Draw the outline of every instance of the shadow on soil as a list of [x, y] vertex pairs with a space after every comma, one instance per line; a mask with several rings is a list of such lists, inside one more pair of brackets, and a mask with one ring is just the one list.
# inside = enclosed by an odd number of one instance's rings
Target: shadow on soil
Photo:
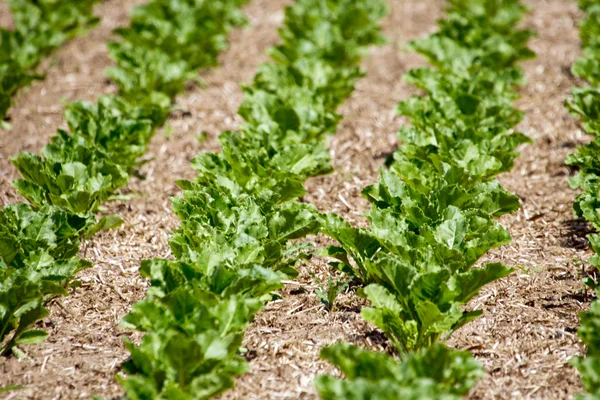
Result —
[[562, 225], [567, 229], [562, 236], [561, 245], [563, 247], [584, 250], [589, 247], [588, 241], [586, 237], [589, 234], [594, 232], [586, 221], [581, 218], [566, 220]]

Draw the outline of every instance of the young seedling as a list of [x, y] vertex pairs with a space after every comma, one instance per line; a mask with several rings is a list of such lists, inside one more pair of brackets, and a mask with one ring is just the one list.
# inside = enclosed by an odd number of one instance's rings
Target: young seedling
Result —
[[333, 311], [335, 306], [335, 302], [337, 298], [348, 286], [352, 279], [343, 277], [343, 276], [338, 279], [335, 279], [331, 276], [329, 276], [325, 287], [323, 283], [313, 272], [309, 272], [319, 287], [315, 290], [315, 294], [322, 304], [324, 304], [329, 311]]

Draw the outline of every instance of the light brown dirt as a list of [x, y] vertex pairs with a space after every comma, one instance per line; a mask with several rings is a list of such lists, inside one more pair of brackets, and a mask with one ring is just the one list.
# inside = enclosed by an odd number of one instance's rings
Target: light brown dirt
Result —
[[0, 2], [0, 27], [7, 29], [12, 29], [13, 27], [13, 22], [12, 17], [8, 3], [8, 2], [4, 1]]
[[[579, 53], [576, 22], [581, 16], [572, 0], [527, 0], [533, 9], [525, 24], [536, 29], [539, 35], [531, 44], [540, 57], [524, 64], [529, 81], [517, 105], [528, 114], [519, 128], [537, 141], [525, 148], [512, 173], [501, 176], [501, 183], [521, 197], [524, 209], [502, 221], [514, 237], [512, 244], [492, 253], [487, 260], [500, 260], [517, 267], [513, 276], [485, 289], [469, 306], [482, 309], [485, 316], [457, 333], [449, 344], [473, 351], [489, 373], [472, 394], [471, 398], [568, 398], [581, 390], [576, 372], [567, 364], [570, 357], [582, 351], [575, 334], [578, 313], [589, 306], [581, 295], [579, 264], [589, 256], [583, 236], [585, 226], [572, 220], [571, 205], [575, 194], [568, 188], [564, 157], [586, 139], [561, 104], [575, 81], [565, 72]], [[242, 98], [237, 82], [250, 80], [257, 65], [267, 59], [263, 51], [277, 40], [276, 28], [282, 21], [283, 0], [255, 0], [246, 8], [252, 26], [232, 35], [232, 48], [222, 56], [222, 67], [204, 74], [206, 89], [193, 88], [178, 99], [183, 111], [175, 113], [166, 130], [157, 134], [148, 153], [152, 160], [144, 167], [145, 181], [132, 180], [128, 190], [137, 196], [127, 203], [110, 205], [108, 212], [119, 213], [127, 223], [119, 230], [99, 235], [88, 244], [86, 253], [95, 266], [81, 275], [84, 285], [68, 298], [56, 300], [45, 323], [51, 334], [47, 343], [28, 347], [29, 358], [23, 362], [0, 360], [0, 385], [23, 384], [28, 388], [13, 394], [18, 398], [89, 398], [93, 393], [111, 397], [121, 393], [113, 378], [120, 362], [127, 358], [120, 335], [132, 335], [118, 327], [118, 320], [129, 310], [132, 303], [143, 296], [145, 285], [136, 272], [142, 258], [169, 256], [167, 240], [177, 221], [170, 212], [168, 197], [179, 194], [173, 180], [194, 177], [188, 162], [200, 151], [217, 151], [217, 134], [241, 123], [235, 112]], [[384, 27], [391, 44], [373, 50], [364, 63], [367, 76], [359, 82], [357, 90], [340, 111], [346, 116], [330, 146], [337, 173], [308, 181], [305, 199], [325, 211], [339, 213], [357, 225], [366, 223], [362, 215], [369, 205], [360, 195], [360, 189], [376, 180], [383, 155], [395, 149], [397, 128], [407, 122], [393, 113], [395, 104], [416, 91], [401, 81], [401, 74], [424, 63], [420, 56], [400, 51], [408, 40], [435, 31], [434, 21], [441, 16], [442, 0], [392, 0], [393, 10]], [[334, 369], [317, 358], [320, 348], [341, 339], [382, 351], [386, 346], [383, 336], [359, 318], [360, 302], [351, 290], [340, 297], [338, 310], [328, 313], [314, 296], [315, 284], [308, 271], [325, 280], [330, 272], [321, 258], [301, 267], [301, 275], [286, 286], [281, 300], [269, 304], [248, 331], [245, 344], [252, 371], [238, 380], [238, 387], [222, 397], [226, 399], [316, 399], [312, 383], [314, 376]], [[57, 65], [50, 70], [46, 81], [37, 83], [21, 95], [11, 113], [14, 129], [8, 134], [0, 132], [0, 204], [18, 201], [8, 183], [17, 176], [5, 158], [21, 149], [37, 152], [62, 121], [60, 100], [90, 99], [115, 89], [103, 79], [102, 70], [108, 63], [104, 44], [113, 27], [127, 22], [126, 11], [133, 3], [110, 1], [102, 4], [103, 24], [88, 37], [74, 41], [56, 55]], [[204, 130], [209, 134], [202, 145], [196, 137]], [[312, 240], [317, 246], [330, 242], [319, 236]]]

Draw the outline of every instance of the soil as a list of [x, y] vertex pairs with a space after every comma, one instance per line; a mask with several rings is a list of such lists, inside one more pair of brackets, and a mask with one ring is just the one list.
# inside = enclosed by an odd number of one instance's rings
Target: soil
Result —
[[[516, 105], [527, 114], [518, 128], [536, 141], [525, 147], [512, 172], [499, 177], [502, 184], [521, 198], [523, 207], [517, 214], [501, 219], [513, 236], [513, 243], [490, 253], [483, 262], [499, 260], [516, 268], [510, 277], [485, 288], [468, 308], [483, 310], [484, 316], [456, 333], [447, 344], [472, 351], [488, 372], [469, 397], [475, 399], [520, 398], [567, 399], [582, 390], [577, 373], [568, 360], [583, 351], [576, 335], [578, 313], [590, 306], [580, 280], [590, 253], [585, 242], [586, 224], [574, 219], [571, 207], [576, 194], [568, 186], [569, 171], [563, 164], [564, 157], [588, 139], [562, 105], [576, 81], [567, 70], [580, 53], [577, 24], [581, 16], [573, 0], [526, 0], [532, 10], [523, 24], [538, 31], [531, 44], [539, 57], [523, 64], [528, 80]], [[206, 87], [192, 87], [176, 100], [182, 109], [173, 114], [166, 129], [157, 132], [148, 154], [149, 162], [140, 170], [145, 180], [133, 179], [126, 191], [134, 196], [129, 202], [110, 204], [106, 213], [118, 213], [126, 222], [120, 229], [97, 235], [82, 252], [95, 266], [81, 274], [82, 285], [68, 297], [54, 300], [44, 325], [51, 335], [45, 343], [25, 348], [29, 355], [24, 361], [0, 360], [0, 386], [19, 384], [26, 388], [7, 394], [7, 398], [30, 399], [68, 399], [117, 396], [123, 393], [113, 377], [127, 354], [122, 344], [122, 336], [139, 339], [139, 335], [120, 328], [117, 322], [144, 293], [146, 285], [137, 272], [141, 259], [170, 256], [167, 240], [178, 222], [170, 210], [170, 197], [179, 193], [174, 180], [194, 178], [188, 162], [200, 151], [218, 151], [217, 136], [221, 131], [235, 129], [241, 121], [235, 114], [242, 98], [238, 83], [250, 81], [257, 66], [267, 60], [265, 50], [276, 42], [286, 0], [253, 0], [245, 9], [251, 25], [232, 34], [230, 49], [221, 56], [221, 67], [201, 73]], [[376, 181], [383, 159], [399, 145], [396, 139], [397, 128], [408, 122], [394, 113], [394, 104], [417, 92], [400, 79], [411, 68], [426, 64], [419, 56], [403, 50], [408, 40], [434, 32], [444, 4], [441, 0], [392, 0], [392, 14], [385, 20], [384, 31], [390, 44], [373, 49], [363, 64], [366, 74], [340, 111], [345, 118], [330, 145], [336, 173], [308, 181], [305, 199], [324, 211], [338, 213], [357, 225], [366, 224], [362, 214], [368, 207], [359, 190]], [[350, 289], [340, 296], [336, 310], [329, 313], [313, 294], [317, 286], [310, 273], [325, 281], [331, 273], [324, 259], [316, 258], [301, 267], [300, 277], [287, 283], [281, 299], [267, 305], [247, 332], [245, 343], [251, 368], [222, 399], [316, 399], [312, 381], [320, 373], [336, 373], [332, 367], [318, 358], [319, 349], [340, 339], [379, 351], [388, 348], [383, 335], [359, 317], [361, 303]], [[48, 76], [20, 93], [10, 113], [13, 130], [0, 133], [0, 205], [19, 201], [9, 183], [18, 176], [6, 158], [20, 151], [38, 152], [58, 127], [63, 127], [61, 101], [90, 100], [116, 89], [103, 77], [103, 69], [110, 64], [105, 47], [113, 28], [127, 23], [127, 11], [143, 1], [105, 1], [97, 8], [103, 22], [87, 36], [68, 43], [41, 67]], [[318, 247], [330, 242], [320, 235], [309, 240]], [[0, 27], [5, 22], [0, 4]]]
[[8, 2], [0, 2], [0, 27], [6, 29], [12, 29], [13, 27], [13, 21]]

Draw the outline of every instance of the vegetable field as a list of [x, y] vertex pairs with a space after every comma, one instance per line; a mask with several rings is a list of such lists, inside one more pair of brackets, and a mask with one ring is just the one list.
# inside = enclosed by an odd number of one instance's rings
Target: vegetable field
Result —
[[28, 46], [35, 56], [18, 68], [19, 8], [29, 0], [0, 1], [0, 50], [0, 127], [0, 396], [10, 399], [128, 398], [133, 399], [294, 399], [499, 398], [564, 399], [600, 394], [600, 327], [596, 297], [598, 285], [598, 147], [600, 0], [150, 0], [81, 2], [75, 22]]

